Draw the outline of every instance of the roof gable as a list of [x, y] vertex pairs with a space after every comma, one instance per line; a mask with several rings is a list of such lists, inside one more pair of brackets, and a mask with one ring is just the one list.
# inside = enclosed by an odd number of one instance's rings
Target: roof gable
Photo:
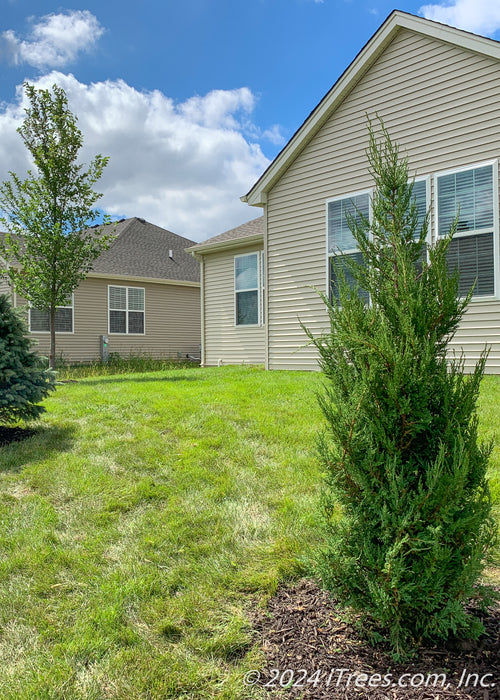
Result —
[[252, 188], [241, 200], [253, 206], [263, 206], [267, 200], [267, 194], [286, 171], [304, 148], [317, 133], [402, 29], [425, 35], [495, 59], [500, 61], [500, 43], [496, 41], [396, 10], [394, 10], [358, 54], [331, 89], [314, 109]]

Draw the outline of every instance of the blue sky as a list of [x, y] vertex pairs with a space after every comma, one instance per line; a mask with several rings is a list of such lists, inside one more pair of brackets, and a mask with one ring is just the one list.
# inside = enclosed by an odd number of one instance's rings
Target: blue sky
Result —
[[[23, 116], [22, 84], [25, 79], [47, 88], [55, 82], [65, 87], [71, 108], [77, 115], [85, 138], [84, 161], [99, 152], [110, 156], [110, 163], [100, 184], [103, 208], [115, 217], [138, 215], [194, 240], [203, 240], [260, 214], [238, 200], [246, 192], [395, 6], [384, 0], [188, 0], [79, 2], [50, 3], [43, 0], [3, 0], [0, 28], [0, 179], [6, 179], [8, 169], [22, 175], [29, 163], [16, 129]], [[461, 0], [418, 2], [401, 1], [397, 8], [500, 39], [500, 3], [496, 0]]]

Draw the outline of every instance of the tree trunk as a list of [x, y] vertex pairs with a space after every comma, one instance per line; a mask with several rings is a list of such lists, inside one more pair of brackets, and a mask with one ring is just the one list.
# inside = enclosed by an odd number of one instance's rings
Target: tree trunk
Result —
[[55, 369], [55, 323], [56, 307], [52, 305], [50, 309], [50, 341], [49, 364], [49, 369]]

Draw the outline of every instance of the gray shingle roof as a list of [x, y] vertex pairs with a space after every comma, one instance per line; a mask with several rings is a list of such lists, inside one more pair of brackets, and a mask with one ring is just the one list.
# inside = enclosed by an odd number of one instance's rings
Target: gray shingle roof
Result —
[[[94, 263], [93, 272], [104, 274], [126, 275], [150, 278], [179, 280], [180, 281], [200, 281], [199, 263], [192, 256], [185, 252], [185, 248], [195, 243], [191, 240], [180, 236], [137, 217], [119, 221], [115, 229], [116, 239], [108, 250], [103, 253]], [[172, 259], [169, 258], [169, 250], [172, 250]], [[108, 227], [112, 230], [113, 223]]]
[[[198, 282], [200, 278], [199, 263], [193, 256], [185, 252], [185, 248], [194, 245], [194, 241], [180, 236], [137, 217], [132, 217], [104, 227], [104, 232], [113, 232], [116, 237], [110, 247], [95, 261], [92, 272], [101, 274]], [[173, 258], [168, 257], [171, 249]]]
[[203, 247], [210, 245], [215, 245], [226, 242], [264, 234], [264, 217], [260, 215], [260, 217], [208, 239], [199, 244], [195, 245], [192, 249], [195, 252], [198, 246]]

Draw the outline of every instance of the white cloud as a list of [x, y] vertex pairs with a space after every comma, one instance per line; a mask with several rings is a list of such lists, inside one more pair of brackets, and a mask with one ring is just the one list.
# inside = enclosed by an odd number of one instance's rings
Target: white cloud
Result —
[[286, 140], [281, 131], [280, 126], [275, 124], [261, 133], [263, 138], [269, 141], [274, 145], [281, 146], [285, 144]]
[[[255, 98], [248, 88], [213, 91], [202, 97], [196, 96], [179, 105], [159, 91], [140, 92], [121, 80], [84, 84], [71, 75], [53, 72], [35, 82], [38, 88], [47, 88], [56, 83], [65, 89], [71, 110], [77, 115], [85, 143], [81, 158], [86, 163], [97, 153], [110, 156], [110, 162], [96, 188], [104, 193], [100, 205], [113, 216], [138, 216], [195, 240], [203, 240], [259, 215], [260, 211], [240, 202], [238, 197], [247, 192], [269, 163], [256, 140], [247, 137]], [[9, 169], [23, 177], [29, 165], [26, 151], [16, 130], [24, 116], [25, 98], [19, 86], [16, 101], [6, 106], [0, 114], [0, 180], [7, 179]], [[279, 134], [277, 127], [272, 127], [271, 135]]]
[[450, 4], [445, 5], [439, 4], [431, 4], [422, 6], [419, 11], [426, 18], [450, 25], [473, 32], [481, 34], [491, 35], [500, 29], [500, 3], [496, 0], [455, 0]]
[[61, 67], [75, 60], [79, 53], [90, 49], [104, 32], [96, 17], [87, 10], [55, 14], [53, 13], [42, 17], [37, 23], [33, 24], [32, 30], [28, 38], [23, 40], [19, 38], [13, 30], [7, 30], [0, 34], [0, 59], [4, 58], [14, 64], [27, 64], [39, 68], [52, 68]]

